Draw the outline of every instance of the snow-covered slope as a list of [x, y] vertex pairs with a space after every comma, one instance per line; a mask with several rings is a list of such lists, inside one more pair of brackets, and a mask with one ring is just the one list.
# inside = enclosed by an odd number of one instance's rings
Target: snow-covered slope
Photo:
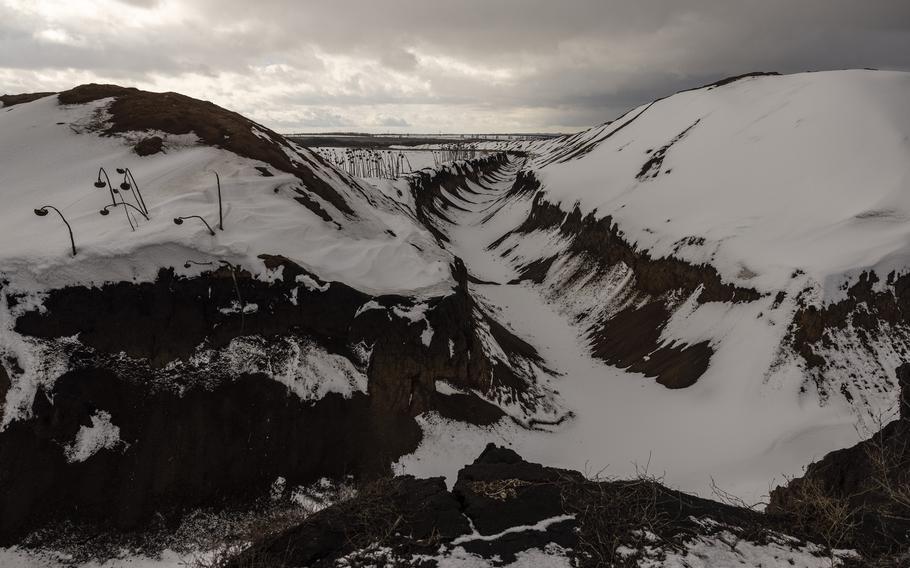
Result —
[[[583, 156], [548, 165], [539, 171], [550, 201], [570, 209], [577, 203], [583, 215], [593, 211], [612, 216], [629, 242], [657, 257], [673, 255], [695, 264], [710, 263], [726, 280], [767, 293], [787, 288], [795, 269], [819, 285], [826, 301], [842, 298], [844, 277], [870, 268], [882, 275], [908, 264], [910, 225], [910, 105], [910, 73], [866, 71], [847, 71], [764, 77], [748, 77], [727, 85], [684, 92], [631, 111], [628, 125], [623, 118], [595, 131], [603, 139]], [[678, 247], [680, 240], [703, 237], [703, 244]]]
[[[173, 500], [200, 504], [217, 493], [261, 493], [279, 476], [293, 487], [320, 477], [382, 470], [452, 476], [490, 441], [508, 444], [540, 463], [626, 477], [644, 468], [661, 473], [670, 486], [707, 496], [715, 479], [722, 488], [752, 501], [829, 451], [851, 445], [895, 409], [894, 369], [910, 350], [910, 266], [908, 235], [910, 167], [910, 73], [847, 71], [783, 76], [748, 76], [680, 93], [631, 110], [615, 121], [567, 137], [496, 147], [525, 153], [456, 164], [373, 185], [351, 178], [257, 124], [168, 94], [163, 100], [120, 90], [64, 105], [53, 96], [0, 108], [0, 268], [5, 282], [0, 303], [0, 388], [6, 392], [4, 428], [0, 433], [0, 464], [18, 468], [0, 488], [0, 536], [25, 528], [34, 510], [51, 515], [58, 504], [79, 504], [94, 519], [124, 505], [127, 524]], [[97, 212], [113, 199], [106, 187], [93, 187], [98, 167], [129, 167], [140, 185], [151, 219]], [[226, 226], [212, 237], [196, 218], [175, 226], [173, 217], [199, 214], [217, 222], [214, 172], [221, 174]], [[78, 254], [69, 255], [67, 232], [58, 218], [32, 214], [41, 205], [58, 206], [73, 226]], [[139, 157], [134, 148], [157, 135], [165, 152]], [[204, 450], [198, 471], [171, 470]], [[189, 104], [173, 119], [169, 104]], [[105, 483], [123, 493], [114, 503]], [[228, 431], [224, 443], [204, 444]]]
[[[755, 301], [741, 307], [716, 305], [725, 295], [690, 286], [671, 303], [681, 307], [662, 329], [661, 341], [695, 344], [706, 340], [717, 354], [706, 372], [728, 374], [732, 370], [718, 366], [733, 336], [751, 318], [748, 350], [730, 361], [750, 361], [745, 372], [773, 384], [788, 366], [817, 384], [823, 397], [840, 392], [867, 419], [894, 407], [893, 369], [906, 352], [907, 336], [903, 277], [910, 266], [910, 115], [910, 73], [857, 70], [780, 76], [750, 76], [677, 94], [636, 108], [609, 124], [533, 148], [529, 166], [541, 184], [537, 210], [571, 212], [589, 226], [609, 227], [637, 258], [679, 260], [692, 267], [705, 266], [712, 273], [711, 281], [739, 289], [727, 299]], [[562, 239], [540, 241], [557, 227], [551, 225], [541, 232], [527, 224], [520, 243], [505, 239], [500, 251], [515, 243], [513, 258], [523, 263], [554, 258], [572, 247], [572, 230], [561, 224]], [[602, 295], [594, 309], [606, 318], [629, 306], [630, 297], [612, 295], [609, 303]], [[590, 237], [584, 245], [575, 239], [574, 250], [597, 254]], [[752, 316], [733, 315], [750, 305], [760, 306]], [[529, 232], [537, 234], [537, 245], [525, 246]], [[558, 286], [555, 267], [548, 280]]]
[[494, 307], [515, 333], [536, 347], [556, 377], [547, 384], [560, 394], [567, 418], [548, 435], [528, 435], [505, 426], [494, 431], [460, 427], [434, 416], [424, 417], [425, 442], [415, 455], [400, 460], [402, 472], [445, 474], [444, 461], [463, 459], [485, 441], [511, 444], [541, 462], [626, 476], [647, 463], [679, 488], [707, 496], [712, 480], [753, 502], [812, 461], [872, 433], [896, 408], [895, 366], [907, 357], [910, 342], [906, 216], [899, 197], [910, 188], [908, 152], [910, 74], [858, 71], [785, 76], [749, 76], [682, 93], [639, 107], [613, 122], [573, 136], [520, 146], [532, 154], [473, 184], [441, 184], [434, 198], [419, 204], [477, 279], [472, 291]]
[[[5, 97], [0, 112], [0, 481], [0, 543], [14, 542], [30, 531], [60, 520], [130, 529], [156, 513], [180, 516], [188, 509], [264, 495], [278, 476], [298, 486], [325, 477], [383, 474], [396, 458], [417, 448], [422, 434], [414, 417], [432, 409], [455, 420], [484, 424], [509, 415], [521, 423], [550, 412], [550, 402], [534, 382], [540, 361], [533, 348], [511, 334], [469, 293], [467, 271], [415, 214], [401, 188], [390, 187], [388, 195], [340, 171], [272, 131], [224, 108], [174, 93], [151, 93], [110, 85], [84, 85], [57, 95]], [[223, 202], [223, 230], [219, 222], [219, 183]]]
[[[306, 181], [264, 162], [203, 143], [195, 133], [129, 132], [99, 137], [109, 124], [112, 96], [78, 105], [60, 105], [55, 95], [0, 110], [0, 185], [3, 189], [0, 213], [0, 262], [8, 273], [24, 272], [46, 285], [154, 278], [160, 266], [182, 267], [186, 259], [207, 260], [216, 257], [254, 266], [260, 253], [280, 254], [329, 279], [344, 281], [362, 290], [380, 292], [412, 291], [451, 283], [448, 265], [452, 259], [435, 245], [430, 235], [386, 198], [364, 190], [360, 183], [323, 163], [315, 155], [250, 122], [250, 127], [265, 145], [278, 144], [294, 163], [306, 168], [341, 197], [348, 210], [340, 210], [317, 194], [308, 192]], [[98, 211], [112, 200], [108, 189], [93, 187], [99, 168], [104, 166], [116, 188], [123, 181], [116, 168], [131, 169], [150, 212], [148, 222], [132, 212], [138, 228], [133, 232], [120, 207], [104, 217]], [[73, 227], [78, 254], [72, 258], [65, 226], [53, 214], [41, 220], [31, 212], [44, 204], [59, 208]], [[164, 152], [142, 157], [133, 152], [134, 143], [157, 134], [164, 138]], [[215, 172], [220, 175], [224, 202], [224, 231], [217, 230], [218, 214]], [[175, 216], [202, 215], [217, 231], [212, 237], [201, 222], [189, 219], [184, 226], [174, 226]], [[309, 208], [295, 201], [300, 187], [319, 208]], [[325, 223], [318, 210], [331, 220]]]

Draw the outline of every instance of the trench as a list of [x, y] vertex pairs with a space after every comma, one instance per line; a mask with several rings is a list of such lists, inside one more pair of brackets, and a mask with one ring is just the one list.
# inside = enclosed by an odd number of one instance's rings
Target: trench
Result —
[[[775, 418], [775, 404], [783, 400], [792, 405], [791, 392], [779, 392], [758, 404], [743, 404], [752, 391], [743, 391], [742, 381], [735, 385], [703, 384], [697, 381], [686, 388], [671, 390], [635, 368], [623, 368], [597, 357], [588, 326], [581, 324], [539, 284], [541, 277], [527, 279], [524, 268], [505, 260], [495, 245], [522, 224], [532, 212], [534, 191], [516, 191], [516, 181], [528, 174], [522, 157], [511, 157], [508, 162], [474, 180], [447, 185], [445, 198], [434, 202], [443, 211], [436, 224], [448, 249], [463, 261], [471, 277], [468, 290], [515, 334], [536, 349], [549, 373], [537, 380], [551, 390], [565, 420], [554, 426], [524, 429], [505, 422], [481, 428], [432, 417], [423, 420], [424, 440], [416, 452], [399, 460], [396, 471], [420, 476], [443, 475], [451, 480], [460, 465], [469, 462], [489, 442], [508, 445], [532, 461], [595, 475], [599, 473], [620, 478], [632, 477], [644, 470], [661, 475], [669, 486], [702, 496], [712, 495], [712, 478], [721, 487], [754, 503], [766, 495], [772, 482], [799, 472], [816, 448], [831, 444], [830, 440], [819, 443], [819, 414], [794, 414], [794, 418]], [[737, 304], [732, 291], [726, 301], [739, 310], [753, 309], [748, 304]], [[612, 329], [610, 334], [633, 334], [637, 331]]]

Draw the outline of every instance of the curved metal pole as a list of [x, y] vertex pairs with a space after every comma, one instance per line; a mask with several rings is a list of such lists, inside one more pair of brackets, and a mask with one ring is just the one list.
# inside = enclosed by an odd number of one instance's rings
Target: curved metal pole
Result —
[[111, 198], [112, 200], [112, 204], [116, 204], [116, 199], [114, 194], [119, 192], [115, 190], [106, 171], [103, 167], [100, 167], [97, 177], [97, 181], [95, 182], [95, 186], [99, 188], [104, 187], [104, 185], [98, 185], [105, 183], [101, 179], [102, 173], [108, 182], [106, 184], [109, 189]]
[[134, 198], [137, 198], [137, 203], [139, 203], [143, 212], [145, 213], [146, 217], [148, 217], [149, 210], [145, 203], [138, 184], [134, 176], [129, 168], [125, 168], [125, 179], [128, 175], [131, 185], [131, 188], [134, 194]]
[[131, 204], [124, 202], [120, 202], [122, 203], [112, 204], [106, 205], [101, 211], [101, 215], [106, 215], [109, 209], [110, 208], [116, 206], [123, 206], [131, 208], [135, 210], [147, 220], [150, 220], [149, 216], [145, 214], [142, 210]]
[[174, 217], [174, 223], [178, 225], [182, 224], [184, 220], [194, 218], [198, 219], [204, 223], [208, 230], [211, 236], [215, 236], [215, 232], [205, 219], [203, 217], [196, 215], [192, 215], [188, 216]]
[[[105, 186], [105, 182], [101, 181], [102, 173], [107, 181], [107, 186], [109, 189], [112, 201], [112, 205], [117, 205], [116, 197], [115, 194], [120, 195], [122, 201], [125, 202], [124, 198], [118, 189], [114, 188], [106, 171], [103, 167], [100, 166], [95, 187], [100, 188]], [[135, 227], [127, 210], [124, 208], [125, 215], [133, 231], [135, 231]]]
[[[136, 227], [133, 222], [127, 207], [124, 207], [124, 212], [132, 231], [136, 231]], [[125, 200], [122, 193], [117, 192], [119, 196], [120, 194], [121, 203], [117, 203], [111, 204], [114, 206], [124, 205], [124, 206], [128, 205]]]
[[60, 210], [53, 206], [49, 205], [46, 205], [36, 209], [34, 211], [37, 216], [47, 216], [47, 209], [53, 209], [60, 217], [66, 226], [68, 230], [71, 243], [72, 255], [76, 256], [77, 252], [74, 240], [72, 229], [69, 223], [60, 211]]

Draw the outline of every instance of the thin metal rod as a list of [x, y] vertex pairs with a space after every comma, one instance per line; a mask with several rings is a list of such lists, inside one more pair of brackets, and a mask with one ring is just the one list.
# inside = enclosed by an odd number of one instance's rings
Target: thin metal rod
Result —
[[72, 255], [76, 256], [77, 252], [74, 240], [73, 232], [71, 227], [69, 223], [60, 211], [60, 210], [53, 206], [49, 205], [46, 205], [36, 210], [36, 214], [38, 210], [53, 209], [60, 217], [66, 226], [68, 230], [69, 236], [71, 243]]
[[131, 188], [134, 194], [134, 199], [137, 198], [137, 203], [139, 203], [142, 210], [147, 217], [149, 211], [145, 203], [138, 184], [130, 169], [125, 167], [125, 177], [129, 176], [128, 177], [131, 184]]
[[112, 204], [116, 204], [115, 192], [113, 186], [110, 181], [110, 179], [106, 171], [103, 167], [100, 167], [98, 174], [98, 181], [102, 180], [101, 179], [101, 175], [103, 174], [107, 181], [107, 185], [109, 189], [111, 198], [112, 200]]
[[136, 211], [141, 215], [147, 220], [150, 220], [149, 216], [140, 209], [135, 206], [131, 204], [126, 202], [114, 204], [109, 204], [104, 207], [101, 211], [106, 211], [110, 208], [116, 206], [123, 206], [131, 208]]
[[188, 216], [183, 216], [174, 218], [176, 224], [182, 224], [177, 222], [178, 220], [182, 222], [184, 220], [193, 218], [198, 219], [203, 222], [209, 231], [210, 235], [214, 236], [215, 232], [205, 219], [203, 217], [196, 215], [192, 215]]
[[[128, 208], [124, 206], [124, 212], [130, 226], [133, 232], [135, 232], [136, 228], [135, 224], [134, 224]], [[112, 205], [116, 206], [122, 205], [126, 206], [129, 205], [125, 200], [123, 196], [122, 192], [119, 193], [121, 199], [121, 203], [116, 203]]]

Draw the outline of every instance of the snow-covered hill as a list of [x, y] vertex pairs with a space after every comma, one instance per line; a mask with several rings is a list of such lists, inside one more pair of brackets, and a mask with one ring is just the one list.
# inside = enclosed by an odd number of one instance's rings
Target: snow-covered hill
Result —
[[499, 308], [512, 330], [538, 348], [548, 366], [562, 376], [551, 383], [574, 417], [549, 440], [510, 431], [448, 433], [448, 426], [433, 419], [424, 425], [441, 445], [458, 438], [443, 451], [428, 444], [414, 457], [403, 460], [403, 471], [444, 472], [435, 461], [460, 450], [464, 462], [483, 440], [511, 443], [539, 461], [577, 469], [606, 467], [622, 476], [649, 462], [675, 486], [707, 495], [713, 477], [721, 486], [754, 500], [829, 451], [853, 444], [892, 417], [896, 407], [895, 367], [908, 356], [908, 212], [901, 198], [910, 188], [909, 74], [865, 70], [780, 76], [748, 76], [677, 94], [633, 110], [615, 121], [570, 137], [515, 146], [531, 155], [477, 184], [443, 184], [423, 208], [478, 280], [473, 292]]
[[[422, 434], [414, 417], [431, 409], [458, 421], [487, 424], [508, 414], [523, 422], [549, 409], [535, 381], [540, 360], [532, 348], [506, 331], [468, 292], [466, 270], [408, 208], [408, 198], [393, 187], [389, 196], [343, 173], [267, 128], [215, 105], [173, 93], [151, 93], [109, 85], [85, 85], [60, 94], [5, 97], [0, 112], [0, 456], [0, 542], [10, 542], [33, 529], [63, 519], [129, 529], [156, 514], [180, 515], [189, 508], [261, 496], [279, 476], [293, 484], [387, 472], [392, 461], [416, 448]], [[223, 204], [223, 230], [219, 213], [219, 185]]]
[[[725, 284], [744, 291], [729, 298], [738, 301], [753, 292], [763, 299], [721, 309], [709, 288], [689, 287], [662, 332], [661, 342], [708, 343], [717, 353], [706, 377], [731, 374], [716, 361], [732, 350], [730, 334], [749, 325], [748, 352], [733, 358], [767, 383], [778, 383], [789, 368], [815, 382], [824, 394], [852, 400], [859, 414], [872, 417], [894, 405], [893, 370], [908, 348], [903, 277], [910, 265], [910, 106], [907, 102], [910, 74], [859, 70], [779, 76], [749, 76], [727, 83], [688, 91], [639, 107], [613, 122], [540, 148], [530, 164], [543, 187], [537, 202], [614, 228], [620, 240], [650, 259], [678, 259], [691, 266], [705, 266]], [[563, 229], [564, 239], [553, 238], [543, 250], [518, 243], [512, 257], [523, 262], [551, 258], [571, 246]], [[598, 302], [601, 314], [614, 314], [629, 306], [629, 297]], [[749, 324], [738, 324], [749, 305], [761, 306]], [[555, 273], [568, 268], [562, 261], [550, 271], [548, 281], [558, 285]], [[531, 231], [539, 241], [556, 226]], [[499, 250], [512, 244], [507, 238]]]
[[[386, 472], [453, 477], [490, 442], [512, 446], [530, 460], [557, 467], [627, 477], [647, 469], [672, 487], [708, 497], [714, 485], [754, 502], [828, 452], [852, 445], [896, 411], [895, 369], [910, 348], [910, 200], [910, 73], [845, 71], [782, 76], [756, 74], [723, 81], [643, 105], [610, 122], [565, 138], [489, 146], [514, 152], [422, 171], [396, 181], [353, 179], [260, 125], [201, 101], [105, 86], [81, 87], [57, 96], [14, 98], [0, 110], [0, 271], [4, 280], [0, 311], [0, 391], [6, 394], [0, 439], [0, 537], [59, 519], [62, 504], [97, 522], [114, 512], [113, 526], [131, 527], [153, 512], [209, 503], [224, 496], [261, 496], [278, 477], [291, 488], [326, 477]], [[129, 188], [116, 195], [94, 184], [99, 169], [129, 168], [140, 187], [149, 216], [125, 214], [142, 205]], [[73, 257], [61, 219], [32, 213], [44, 204], [59, 207], [72, 226], [78, 251]], [[224, 231], [217, 229], [216, 171], [224, 196]], [[214, 228], [212, 236], [197, 218], [175, 225], [174, 217], [202, 214]]]
[[[249, 264], [259, 263], [257, 254], [279, 254], [332, 280], [342, 280], [365, 291], [406, 292], [451, 284], [448, 266], [452, 258], [440, 250], [426, 232], [401, 212], [394, 203], [326, 164], [314, 154], [255, 123], [220, 109], [198, 119], [198, 123], [215, 122], [207, 140], [201, 138], [191, 119], [150, 114], [145, 123], [130, 125], [138, 110], [114, 106], [118, 101], [143, 94], [81, 87], [73, 90], [81, 104], [62, 104], [54, 94], [26, 104], [0, 108], [0, 149], [4, 163], [0, 175], [4, 206], [0, 212], [0, 258], [7, 269], [27, 264], [29, 273], [46, 285], [110, 281], [125, 277], [143, 280], [154, 278], [160, 265], [182, 266], [187, 257], [202, 260], [213, 257]], [[93, 187], [103, 166], [117, 190], [122, 180], [116, 168], [130, 168], [148, 205], [150, 221], [128, 208], [138, 228], [132, 230], [120, 206], [104, 217], [98, 211], [112, 200], [108, 189]], [[194, 219], [179, 227], [172, 222], [176, 216], [203, 215], [217, 230], [218, 212], [215, 172], [220, 175], [223, 194], [225, 230], [210, 236], [202, 223]], [[65, 228], [53, 217], [38, 220], [31, 211], [46, 204], [60, 208], [73, 227], [78, 253], [72, 258]], [[162, 151], [140, 157], [133, 148], [138, 142], [158, 136], [163, 139]], [[191, 113], [202, 102], [172, 94], [172, 105]], [[127, 191], [127, 202], [135, 204], [133, 196]], [[158, 104], [169, 104], [164, 93]], [[232, 143], [212, 143], [219, 138]]]

